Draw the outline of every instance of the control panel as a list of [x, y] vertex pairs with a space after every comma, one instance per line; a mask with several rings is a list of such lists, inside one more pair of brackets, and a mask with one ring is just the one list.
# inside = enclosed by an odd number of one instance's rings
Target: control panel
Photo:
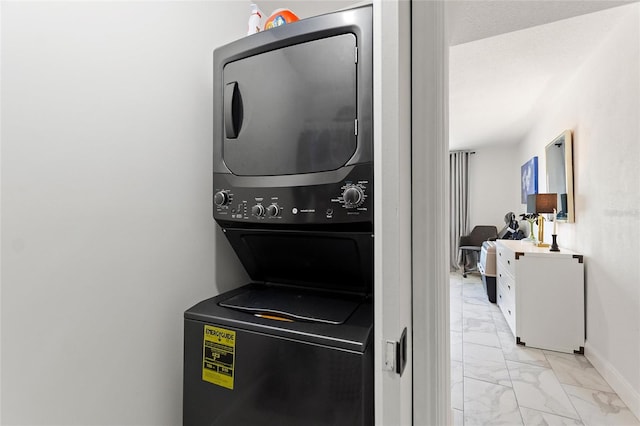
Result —
[[271, 224], [306, 224], [372, 222], [373, 214], [373, 186], [370, 172], [363, 173], [359, 170], [339, 182], [299, 186], [275, 186], [255, 187], [233, 184], [233, 176], [222, 174], [214, 177], [214, 192], [213, 196], [214, 218], [219, 220]]

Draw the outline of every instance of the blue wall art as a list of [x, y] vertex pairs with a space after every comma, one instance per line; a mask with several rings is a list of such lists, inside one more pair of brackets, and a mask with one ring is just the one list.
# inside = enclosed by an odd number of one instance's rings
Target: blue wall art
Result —
[[534, 156], [521, 167], [521, 203], [526, 205], [527, 201], [527, 195], [532, 194], [538, 194], [538, 157]]

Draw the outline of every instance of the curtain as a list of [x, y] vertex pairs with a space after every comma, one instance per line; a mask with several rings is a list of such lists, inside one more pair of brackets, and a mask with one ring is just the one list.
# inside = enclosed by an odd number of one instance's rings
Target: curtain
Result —
[[459, 236], [469, 234], [469, 216], [468, 212], [469, 196], [468, 192], [469, 184], [468, 169], [470, 152], [450, 152], [450, 251], [450, 266], [451, 270], [459, 269], [462, 261], [459, 251]]

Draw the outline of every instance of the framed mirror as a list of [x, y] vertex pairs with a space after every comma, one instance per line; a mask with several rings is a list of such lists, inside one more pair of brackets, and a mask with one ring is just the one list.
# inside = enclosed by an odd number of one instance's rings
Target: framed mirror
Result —
[[575, 221], [574, 212], [573, 171], [572, 138], [571, 130], [566, 130], [545, 147], [546, 167], [546, 171], [547, 193], [558, 193], [557, 207], [557, 220], [563, 222], [568, 222], [572, 223]]

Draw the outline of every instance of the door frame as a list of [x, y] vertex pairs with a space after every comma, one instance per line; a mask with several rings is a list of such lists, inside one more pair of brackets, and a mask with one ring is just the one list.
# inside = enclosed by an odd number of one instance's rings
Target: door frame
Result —
[[[374, 32], [374, 179], [374, 206], [375, 226], [374, 270], [375, 418], [378, 425], [418, 425], [449, 424], [451, 419], [450, 398], [448, 247], [448, 133], [448, 98], [447, 57], [443, 1], [405, 0], [373, 0]], [[407, 366], [402, 376], [386, 369], [388, 343], [398, 340], [405, 326], [408, 332], [408, 355]]]
[[[374, 55], [373, 59], [374, 101], [374, 233], [374, 352], [375, 424], [380, 425], [407, 425], [412, 423], [412, 382], [411, 339], [412, 335], [411, 300], [411, 113], [410, 1], [373, 0], [373, 37]], [[408, 354], [407, 365], [401, 376], [384, 365], [393, 364], [393, 342], [397, 342], [406, 327]]]
[[448, 45], [445, 22], [445, 4], [443, 0], [430, 1], [412, 0], [412, 125], [412, 206], [413, 302], [414, 344], [413, 349], [414, 393], [413, 425], [451, 425], [450, 372], [449, 277], [449, 230], [448, 101]]

